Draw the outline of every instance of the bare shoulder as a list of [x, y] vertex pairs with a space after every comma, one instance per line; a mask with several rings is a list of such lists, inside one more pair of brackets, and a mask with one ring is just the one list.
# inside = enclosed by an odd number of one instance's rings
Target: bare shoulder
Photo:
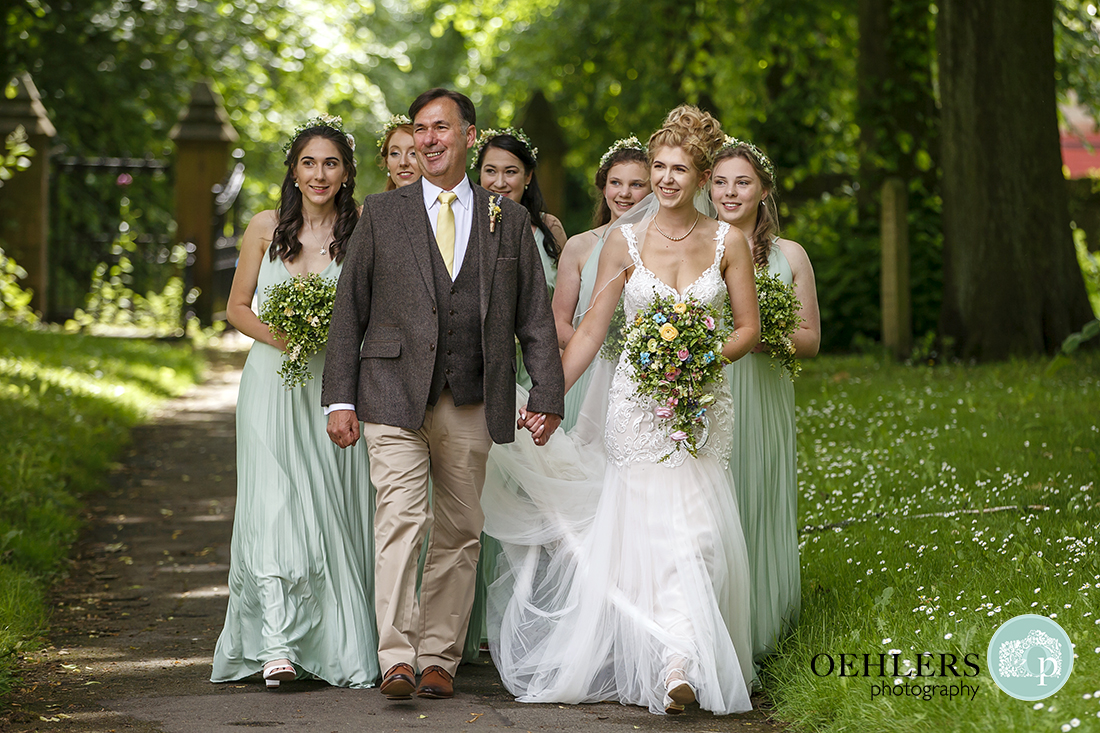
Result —
[[632, 264], [627, 244], [627, 240], [621, 228], [615, 228], [606, 237], [600, 256], [601, 261], [606, 259], [617, 261], [622, 265]]
[[741, 266], [751, 261], [751, 248], [746, 237], [737, 226], [729, 226], [723, 239], [724, 249], [722, 264], [723, 271], [730, 264]]
[[590, 252], [599, 239], [600, 235], [599, 230], [593, 229], [575, 235], [568, 238], [562, 249], [562, 256], [573, 254], [582, 255]]
[[243, 245], [266, 249], [273, 239], [275, 229], [278, 223], [278, 215], [276, 210], [264, 210], [254, 215], [247, 226], [244, 238]]
[[552, 214], [545, 212], [543, 212], [542, 216], [545, 223], [550, 229], [556, 233], [561, 233], [564, 240], [565, 230], [560, 220]]
[[805, 269], [812, 269], [808, 255], [802, 245], [794, 241], [786, 239], [780, 238], [776, 240], [775, 244], [784, 255], [794, 271]]

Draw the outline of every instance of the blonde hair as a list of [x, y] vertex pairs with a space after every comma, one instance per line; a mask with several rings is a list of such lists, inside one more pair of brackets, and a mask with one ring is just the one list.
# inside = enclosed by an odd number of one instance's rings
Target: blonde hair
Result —
[[675, 108], [666, 117], [661, 128], [650, 137], [647, 147], [648, 159], [652, 162], [655, 151], [663, 147], [674, 147], [683, 149], [688, 153], [699, 172], [710, 170], [715, 156], [724, 143], [725, 137], [718, 120], [708, 113], [694, 106], [685, 104]]

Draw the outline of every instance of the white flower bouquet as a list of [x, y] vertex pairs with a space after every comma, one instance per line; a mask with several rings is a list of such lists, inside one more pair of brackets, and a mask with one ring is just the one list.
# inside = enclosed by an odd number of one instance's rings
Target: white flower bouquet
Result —
[[309, 273], [268, 287], [265, 291], [266, 298], [259, 316], [262, 321], [267, 324], [272, 333], [283, 340], [287, 346], [279, 373], [287, 390], [302, 385], [313, 376], [308, 369], [309, 359], [325, 347], [332, 315], [337, 280], [333, 278], [323, 278], [317, 273]]

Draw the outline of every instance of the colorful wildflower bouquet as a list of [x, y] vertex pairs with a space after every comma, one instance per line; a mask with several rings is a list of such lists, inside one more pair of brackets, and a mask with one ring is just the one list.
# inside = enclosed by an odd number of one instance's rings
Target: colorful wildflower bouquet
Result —
[[624, 349], [633, 368], [636, 393], [657, 403], [653, 413], [666, 424], [669, 437], [677, 446], [662, 461], [682, 448], [694, 456], [705, 441], [707, 407], [715, 398], [712, 386], [724, 380], [723, 367], [728, 361], [722, 354], [722, 347], [733, 331], [714, 309], [692, 298], [679, 301], [670, 296], [655, 298], [646, 310], [639, 313], [626, 330]]
[[266, 298], [260, 313], [260, 319], [269, 326], [272, 333], [284, 339], [287, 347], [279, 374], [283, 379], [284, 386], [289, 389], [302, 385], [313, 376], [308, 369], [309, 359], [325, 347], [332, 315], [337, 282], [335, 278], [323, 278], [317, 273], [310, 273], [304, 276], [297, 276], [266, 288], [265, 293]]
[[802, 368], [800, 362], [794, 355], [795, 348], [791, 336], [803, 320], [798, 314], [802, 305], [795, 295], [793, 285], [786, 284], [779, 276], [770, 274], [766, 267], [757, 267], [755, 276], [759, 305], [761, 325], [760, 343], [766, 346], [772, 359], [771, 368], [778, 367], [787, 372], [792, 379], [796, 377]]

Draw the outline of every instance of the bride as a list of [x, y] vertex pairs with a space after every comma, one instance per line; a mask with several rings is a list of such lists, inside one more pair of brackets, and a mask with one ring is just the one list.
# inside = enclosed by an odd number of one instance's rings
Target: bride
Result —
[[[652, 712], [677, 713], [693, 702], [718, 714], [749, 710], [752, 667], [746, 549], [727, 468], [731, 443], [732, 401], [723, 383], [713, 385], [715, 400], [708, 408], [709, 435], [695, 459], [682, 450], [660, 462], [676, 445], [654, 413], [656, 403], [635, 393], [631, 364], [621, 355], [609, 391], [589, 390], [575, 431], [553, 436], [544, 449], [524, 440], [491, 450], [485, 492], [486, 532], [502, 541], [501, 577], [489, 590], [489, 646], [504, 684], [522, 702], [580, 703], [610, 700], [645, 706]], [[708, 114], [686, 104], [672, 111], [647, 144], [653, 196], [620, 219], [601, 252], [593, 304], [562, 356], [568, 390], [601, 348], [615, 309], [622, 296], [628, 324], [658, 296], [688, 297], [722, 309], [728, 294], [736, 329], [722, 350], [728, 360], [740, 359], [758, 343], [759, 319], [750, 250], [741, 231], [700, 214], [693, 201], [707, 182], [713, 157], [724, 140], [718, 122]], [[537, 416], [527, 419], [521, 409], [521, 424], [537, 432]], [[603, 425], [602, 436], [581, 428], [594, 423]]]

